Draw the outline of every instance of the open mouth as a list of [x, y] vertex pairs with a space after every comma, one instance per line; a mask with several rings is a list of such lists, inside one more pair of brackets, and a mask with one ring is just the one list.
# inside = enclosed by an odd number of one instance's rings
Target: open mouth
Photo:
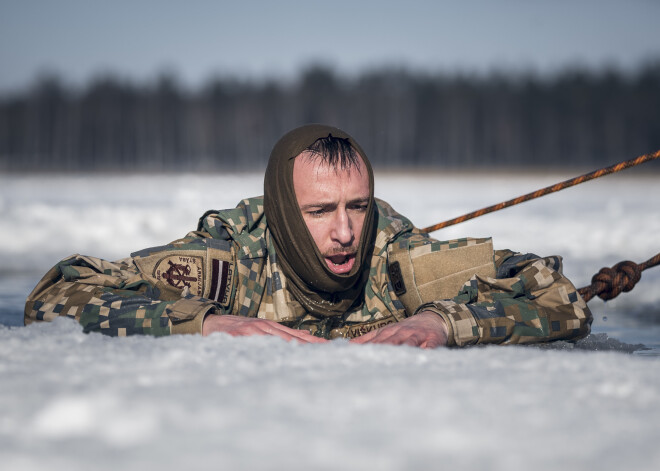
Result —
[[341, 253], [329, 256], [325, 256], [326, 262], [331, 271], [337, 274], [342, 274], [350, 272], [355, 262], [356, 253]]

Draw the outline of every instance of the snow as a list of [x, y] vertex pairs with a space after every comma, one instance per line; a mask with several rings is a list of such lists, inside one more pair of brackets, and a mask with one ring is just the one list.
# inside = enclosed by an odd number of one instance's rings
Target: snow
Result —
[[593, 469], [649, 469], [660, 462], [659, 434], [660, 362], [654, 359], [609, 352], [545, 350], [521, 347], [426, 351], [407, 347], [359, 346], [336, 340], [329, 345], [301, 345], [267, 337], [233, 338], [227, 335], [114, 339], [97, 334], [85, 335], [75, 323], [62, 319], [52, 324], [0, 330], [1, 385], [0, 390], [0, 457], [6, 469], [169, 469], [383, 469], [435, 469], [439, 466], [467, 469]]
[[267, 337], [237, 338], [219, 334], [209, 337], [133, 338], [113, 339], [96, 334], [84, 335], [76, 324], [63, 319], [52, 324], [0, 330], [1, 385], [0, 457], [6, 469], [175, 469], [389, 469], [433, 469], [457, 466], [464, 469], [537, 469], [651, 469], [660, 459], [656, 442], [659, 437], [660, 363], [653, 359], [610, 352], [556, 351], [522, 347], [424, 351], [407, 347], [359, 346], [336, 340], [329, 345], [301, 345]]
[[[610, 302], [591, 301], [596, 334], [575, 345], [560, 343], [547, 347], [495, 347], [433, 350], [333, 342], [321, 345], [301, 345], [267, 337], [234, 338], [219, 333], [205, 339], [198, 336], [113, 338], [83, 333], [78, 325], [66, 319], [27, 327], [6, 327], [19, 322], [25, 296], [47, 269], [60, 258], [76, 252], [116, 259], [142, 247], [161, 244], [189, 232], [205, 209], [231, 207], [241, 198], [261, 194], [261, 175], [212, 175], [76, 177], [0, 175], [0, 325], [0, 382], [0, 459], [3, 469], [162, 469], [376, 469], [383, 470], [457, 468], [462, 469], [655, 469], [659, 468], [660, 402], [660, 267], [647, 270], [635, 290]], [[626, 259], [642, 262], [658, 252], [660, 186], [652, 175], [612, 176], [435, 233], [438, 238], [492, 235], [497, 247], [564, 256], [566, 274], [582, 287], [599, 268]], [[452, 174], [376, 175], [377, 193], [421, 227], [563, 180], [569, 175], [515, 176]]]

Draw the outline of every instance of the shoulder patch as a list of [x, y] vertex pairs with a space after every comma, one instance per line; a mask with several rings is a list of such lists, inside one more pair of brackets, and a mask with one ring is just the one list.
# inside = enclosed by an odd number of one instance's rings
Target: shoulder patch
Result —
[[186, 248], [173, 250], [168, 246], [168, 250], [158, 253], [154, 253], [146, 257], [136, 257], [134, 261], [141, 273], [166, 286], [171, 287], [184, 293], [212, 300], [227, 308], [231, 305], [237, 278], [232, 245], [225, 241], [216, 241], [209, 239], [199, 239], [187, 244]]
[[198, 296], [202, 296], [204, 284], [203, 279], [203, 257], [187, 255], [171, 255], [160, 259], [156, 264], [153, 270], [153, 277], [162, 282], [179, 289], [189, 288], [191, 294]]

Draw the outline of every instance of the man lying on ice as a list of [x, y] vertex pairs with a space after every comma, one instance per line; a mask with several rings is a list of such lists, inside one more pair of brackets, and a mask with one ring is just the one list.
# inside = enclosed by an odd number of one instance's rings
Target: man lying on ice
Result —
[[244, 199], [235, 209], [207, 212], [200, 218], [197, 230], [169, 244], [137, 251], [128, 258], [112, 262], [76, 254], [60, 262], [45, 275], [26, 301], [25, 324], [67, 316], [79, 321], [86, 332], [95, 331], [110, 335], [200, 333], [226, 332], [232, 335], [274, 335], [285, 339], [318, 343], [343, 336], [357, 343], [405, 344], [427, 348], [482, 343], [525, 343], [582, 338], [589, 333], [592, 315], [572, 283], [561, 274], [561, 257], [541, 257], [504, 250], [493, 251], [491, 238], [435, 241], [383, 201], [375, 199], [373, 173], [367, 156], [351, 136], [336, 128], [323, 125], [307, 125], [288, 132], [273, 148], [264, 179], [264, 197]]

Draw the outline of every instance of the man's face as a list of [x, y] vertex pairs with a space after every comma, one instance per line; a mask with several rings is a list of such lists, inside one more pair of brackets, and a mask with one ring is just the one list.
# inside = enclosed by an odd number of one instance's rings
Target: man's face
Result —
[[317, 246], [331, 271], [338, 274], [349, 273], [354, 266], [356, 254], [369, 200], [369, 177], [366, 167], [361, 158], [359, 160], [359, 167], [353, 166], [344, 170], [331, 168], [317, 156], [311, 155], [306, 151], [295, 158], [293, 172], [294, 191], [304, 220]]

